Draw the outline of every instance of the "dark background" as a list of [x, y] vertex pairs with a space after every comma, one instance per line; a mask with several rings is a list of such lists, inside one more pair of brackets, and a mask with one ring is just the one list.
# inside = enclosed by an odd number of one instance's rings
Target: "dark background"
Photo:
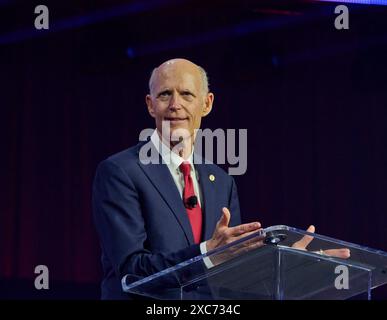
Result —
[[[154, 126], [146, 110], [144, 99], [151, 70], [165, 60], [176, 57], [191, 59], [207, 70], [215, 100], [213, 112], [203, 121], [203, 128], [248, 128], [248, 168], [245, 175], [236, 177], [244, 222], [259, 219], [264, 226], [283, 224], [305, 229], [313, 222], [318, 233], [387, 251], [387, 79], [387, 6], [349, 5], [350, 30], [334, 29], [334, 5], [310, 1], [87, 1], [10, 1], [0, 1], [0, 90], [2, 151], [0, 159], [0, 298], [63, 298], [98, 299], [101, 274], [99, 246], [91, 215], [91, 185], [97, 164], [109, 155], [135, 144], [142, 129]], [[42, 263], [50, 269], [50, 290], [41, 293], [34, 289], [34, 268]], [[38, 31], [33, 28], [37, 4], [46, 4], [50, 11], [50, 31]], [[387, 299], [387, 289], [375, 290], [375, 298]]]

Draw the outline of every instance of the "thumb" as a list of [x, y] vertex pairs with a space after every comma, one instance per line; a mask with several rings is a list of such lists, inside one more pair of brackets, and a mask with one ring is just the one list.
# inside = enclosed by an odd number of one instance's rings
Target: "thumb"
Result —
[[306, 231], [310, 233], [314, 233], [315, 231], [315, 226], [314, 225], [310, 225]]
[[[314, 238], [315, 237], [308, 235], [306, 235], [299, 241], [301, 246], [305, 249], [307, 249], [306, 248]], [[315, 228], [312, 224], [311, 227], [310, 225], [306, 231], [310, 233], [314, 233], [315, 232]]]
[[[306, 248], [314, 238], [313, 236], [308, 235], [304, 235], [301, 239], [292, 245], [292, 248], [306, 250]], [[312, 225], [307, 228], [309, 229], [305, 230], [310, 233], [314, 233], [315, 231], [315, 227]]]
[[223, 213], [221, 217], [218, 222], [219, 227], [228, 227], [230, 221], [231, 215], [229, 210], [227, 209], [229, 208], [224, 207], [222, 210]]

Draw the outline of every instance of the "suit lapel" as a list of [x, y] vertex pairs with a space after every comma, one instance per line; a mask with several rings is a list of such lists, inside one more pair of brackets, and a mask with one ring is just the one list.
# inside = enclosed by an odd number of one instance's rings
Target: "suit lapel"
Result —
[[210, 166], [203, 164], [196, 164], [195, 167], [198, 173], [199, 179], [199, 183], [202, 191], [202, 195], [204, 198], [204, 202], [202, 199], [202, 208], [204, 216], [204, 240], [210, 239], [215, 229], [216, 223], [217, 223], [216, 219], [215, 208], [215, 185], [216, 181], [210, 181], [209, 177], [212, 173], [209, 169]]
[[139, 166], [144, 172], [170, 208], [181, 226], [185, 234], [187, 239], [190, 244], [194, 244], [194, 240], [192, 231], [190, 223], [182, 200], [178, 190], [167, 166], [161, 162], [161, 157], [159, 157], [159, 164], [142, 164], [139, 160], [138, 162]]

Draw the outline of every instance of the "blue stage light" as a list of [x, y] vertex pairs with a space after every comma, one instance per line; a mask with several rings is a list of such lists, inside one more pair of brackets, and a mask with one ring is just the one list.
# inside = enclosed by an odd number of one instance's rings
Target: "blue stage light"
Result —
[[314, 1], [323, 2], [335, 2], [343, 4], [357, 4], [376, 5], [387, 5], [387, 0], [316, 0]]

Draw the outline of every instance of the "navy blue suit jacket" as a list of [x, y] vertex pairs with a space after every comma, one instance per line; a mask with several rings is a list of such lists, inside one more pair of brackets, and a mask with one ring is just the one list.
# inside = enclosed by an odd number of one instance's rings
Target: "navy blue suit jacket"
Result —
[[[124, 275], [129, 274], [134, 277], [141, 278], [152, 274], [201, 254], [199, 244], [194, 244], [190, 223], [180, 195], [168, 168], [165, 164], [141, 164], [138, 154], [143, 142], [138, 145], [116, 154], [101, 162], [97, 169], [93, 187], [93, 212], [96, 228], [100, 239], [102, 250], [103, 279], [102, 284], [102, 299], [126, 299], [130, 297], [122, 292], [121, 280]], [[216, 165], [212, 164], [195, 164], [200, 186], [202, 191], [203, 227], [202, 241], [210, 239], [221, 216], [222, 207], [229, 207], [231, 214], [230, 226], [240, 225], [240, 210], [236, 186], [233, 178]], [[209, 177], [212, 173], [215, 177], [215, 181], [210, 181]]]

